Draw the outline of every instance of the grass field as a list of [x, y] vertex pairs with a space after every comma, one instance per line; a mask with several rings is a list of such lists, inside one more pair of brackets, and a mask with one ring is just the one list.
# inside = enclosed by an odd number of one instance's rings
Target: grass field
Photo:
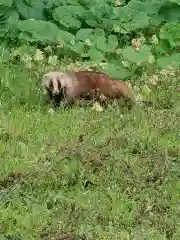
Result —
[[0, 135], [0, 239], [12, 239], [33, 240], [37, 239], [50, 240], [78, 240], [92, 239], [127, 240], [132, 239], [143, 240], [180, 239], [180, 94], [179, 90], [180, 84], [179, 73], [171, 71], [162, 73], [158, 75], [159, 82], [147, 96], [153, 101], [153, 106], [139, 105], [130, 111], [123, 108], [108, 108], [101, 112], [97, 112], [90, 107], [84, 108], [77, 107], [67, 110], [59, 109], [52, 114], [48, 113], [49, 107], [43, 105], [37, 78], [38, 71], [41, 71], [41, 67], [34, 72], [23, 67], [24, 66], [1, 66]]

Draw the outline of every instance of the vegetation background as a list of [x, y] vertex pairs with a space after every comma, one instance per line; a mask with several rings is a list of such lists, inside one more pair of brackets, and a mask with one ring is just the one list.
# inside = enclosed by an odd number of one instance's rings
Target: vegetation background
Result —
[[[0, 125], [0, 239], [41, 239], [45, 240], [76, 239], [113, 239], [136, 239], [140, 240], [155, 239], [180, 239], [180, 178], [179, 174], [180, 166], [180, 76], [179, 72], [180, 60], [180, 0], [121, 0], [83, 0], [0, 0]], [[71, 69], [78, 70], [82, 69], [97, 70], [107, 73], [114, 79], [130, 80], [133, 84], [139, 100], [152, 100], [152, 106], [140, 105], [130, 111], [125, 108], [109, 107], [102, 112], [95, 111], [89, 107], [85, 108], [76, 106], [72, 109], [54, 111], [43, 103], [42, 90], [40, 86], [42, 73], [54, 69], [66, 70]]]

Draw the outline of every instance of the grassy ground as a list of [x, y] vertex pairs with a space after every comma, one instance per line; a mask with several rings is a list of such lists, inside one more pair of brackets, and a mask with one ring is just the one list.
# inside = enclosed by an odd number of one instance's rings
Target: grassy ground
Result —
[[180, 96], [177, 88], [180, 84], [180, 77], [172, 72], [157, 75], [160, 81], [148, 95], [155, 103], [150, 107], [141, 105], [130, 111], [123, 109], [113, 109], [109, 108], [100, 113], [93, 110], [76, 107], [70, 110], [57, 110], [53, 115], [48, 113], [48, 107], [43, 105], [35, 73], [20, 66], [1, 66], [1, 94], [0, 141], [0, 239], [41, 239], [45, 240], [76, 239], [121, 239], [180, 239], [180, 101]]

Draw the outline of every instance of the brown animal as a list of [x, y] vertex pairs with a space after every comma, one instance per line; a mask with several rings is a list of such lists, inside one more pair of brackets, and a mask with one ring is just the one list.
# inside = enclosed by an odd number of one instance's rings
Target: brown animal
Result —
[[109, 76], [103, 73], [99, 72], [83, 71], [77, 72], [51, 72], [47, 73], [43, 76], [43, 80], [42, 87], [47, 91], [49, 95], [51, 100], [55, 100], [56, 104], [64, 99], [71, 105], [76, 101], [80, 99], [93, 100], [104, 102], [110, 99], [122, 99], [126, 101], [130, 101], [131, 104], [135, 104], [136, 98], [135, 100], [135, 95], [131, 86], [125, 82], [118, 80], [111, 80]]

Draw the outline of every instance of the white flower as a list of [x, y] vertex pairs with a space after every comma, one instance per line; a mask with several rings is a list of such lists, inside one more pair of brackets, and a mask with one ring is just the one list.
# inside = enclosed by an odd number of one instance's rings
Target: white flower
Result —
[[92, 108], [93, 109], [94, 109], [99, 112], [102, 112], [103, 110], [103, 109], [98, 102], [95, 102]]
[[70, 40], [72, 41], [70, 42], [73, 47], [75, 45], [75, 41], [74, 40]]
[[54, 115], [55, 112], [54, 111], [51, 107], [48, 111], [48, 112], [51, 116]]
[[87, 46], [91, 46], [92, 44], [90, 40], [88, 38], [87, 40], [86, 38], [85, 43]]
[[58, 61], [58, 57], [55, 55], [51, 56], [49, 56], [48, 60], [48, 64], [55, 66], [56, 65]]
[[32, 67], [32, 63], [33, 62], [29, 61], [27, 62], [26, 63], [26, 68], [31, 69]]
[[34, 57], [34, 60], [37, 61], [43, 61], [44, 60], [44, 56], [43, 52], [39, 49], [38, 50], [37, 48], [36, 53]]
[[52, 53], [52, 49], [51, 46], [48, 46], [44, 48], [44, 51], [48, 53]]
[[149, 82], [153, 85], [157, 85], [158, 79], [157, 75], [152, 75], [149, 80]]
[[148, 62], [152, 64], [153, 63], [155, 62], [155, 57], [152, 55], [151, 55], [148, 60]]
[[120, 62], [122, 63], [124, 67], [129, 68], [131, 64], [129, 63], [131, 62], [125, 61]]
[[167, 69], [163, 69], [160, 71], [160, 75], [167, 76], [169, 72]]
[[95, 62], [92, 62], [91, 68], [92, 67], [97, 67], [99, 65]]
[[158, 44], [159, 41], [156, 35], [154, 34], [152, 37], [150, 42], [153, 44]]
[[63, 41], [59, 40], [58, 43], [57, 48], [63, 48], [64, 44], [63, 45]]
[[25, 54], [23, 56], [22, 54], [21, 61], [22, 61], [26, 63], [26, 62], [31, 61], [32, 61], [32, 57], [28, 56], [30, 55]]
[[122, 53], [122, 49], [118, 48], [120, 49], [116, 49], [115, 51], [117, 55], [120, 55]]
[[143, 88], [144, 89], [142, 89], [144, 94], [149, 94], [151, 91], [151, 89], [145, 84]]
[[143, 80], [144, 79], [148, 79], [148, 76], [146, 72], [143, 72], [142, 75]]
[[101, 101], [105, 101], [107, 98], [104, 94], [100, 94], [100, 99]]
[[31, 69], [32, 67], [32, 57], [26, 54], [25, 54], [21, 56], [21, 61], [25, 64], [26, 68]]
[[119, 0], [115, 0], [115, 7], [117, 7], [121, 6], [121, 1]]
[[143, 96], [140, 94], [139, 93], [136, 97], [136, 101], [142, 101], [143, 100]]
[[146, 38], [142, 35], [139, 39], [140, 43], [143, 44], [146, 42]]
[[135, 39], [132, 39], [132, 40], [131, 44], [132, 42], [132, 47], [137, 51], [141, 50], [140, 49], [141, 43], [139, 38]]
[[121, 31], [121, 27], [119, 25], [113, 24], [113, 31], [119, 33]]

